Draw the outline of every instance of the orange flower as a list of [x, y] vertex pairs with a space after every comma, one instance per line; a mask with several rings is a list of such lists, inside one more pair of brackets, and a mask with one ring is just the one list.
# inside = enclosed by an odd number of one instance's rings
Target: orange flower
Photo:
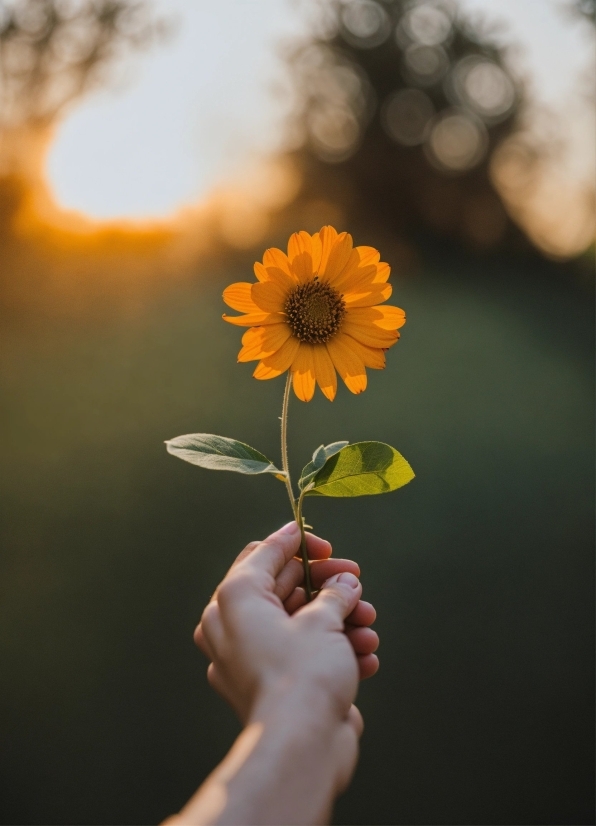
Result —
[[390, 272], [389, 265], [380, 261], [380, 253], [372, 247], [353, 247], [351, 235], [326, 226], [312, 236], [304, 231], [293, 234], [289, 240], [287, 255], [275, 247], [265, 251], [262, 263], [254, 263], [256, 283], [241, 282], [230, 285], [223, 293], [224, 301], [232, 308], [246, 315], [222, 317], [230, 323], [251, 328], [244, 334], [238, 362], [259, 361], [253, 375], [258, 379], [272, 379], [291, 369], [294, 391], [300, 400], [312, 400], [316, 382], [329, 401], [334, 399], [337, 387], [336, 369], [351, 392], [360, 394], [367, 386], [366, 367], [381, 369], [385, 367], [385, 351], [397, 341], [400, 335], [397, 331], [405, 322], [405, 312], [397, 307], [381, 305], [391, 296], [392, 288], [387, 282]]

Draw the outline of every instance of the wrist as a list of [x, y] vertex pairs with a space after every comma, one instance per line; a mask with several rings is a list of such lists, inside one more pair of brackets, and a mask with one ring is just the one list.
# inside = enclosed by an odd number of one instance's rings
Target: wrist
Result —
[[338, 789], [338, 769], [333, 747], [337, 726], [337, 714], [332, 711], [329, 704], [316, 697], [301, 684], [271, 687], [259, 695], [246, 726], [227, 756], [181, 813], [180, 824], [313, 823], [328, 822], [333, 801]]
[[[284, 797], [277, 800], [268, 787], [262, 795], [257, 789], [258, 783], [245, 775], [244, 780], [251, 789], [255, 813], [266, 810], [271, 823], [288, 822], [288, 817], [298, 817], [295, 822], [306, 823], [327, 822], [332, 804], [340, 785], [341, 761], [337, 748], [337, 737], [344, 718], [338, 711], [337, 705], [322, 691], [318, 693], [299, 679], [294, 683], [280, 681], [260, 693], [254, 705], [244, 733], [257, 729], [260, 733], [254, 753], [259, 765], [259, 777], [265, 766], [273, 788], [284, 788]], [[261, 822], [256, 816], [247, 822]]]
[[258, 692], [252, 707], [247, 723], [259, 723], [264, 724], [285, 722], [284, 728], [294, 728], [306, 734], [314, 733], [319, 737], [332, 737], [337, 727], [345, 717], [348, 709], [340, 709], [335, 698], [321, 687], [299, 677], [284, 676], [264, 684]]

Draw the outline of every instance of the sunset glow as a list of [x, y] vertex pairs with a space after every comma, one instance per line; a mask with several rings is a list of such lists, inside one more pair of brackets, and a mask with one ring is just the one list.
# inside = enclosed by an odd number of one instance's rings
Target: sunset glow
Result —
[[270, 0], [188, 4], [182, 0], [161, 0], [155, 4], [156, 13], [170, 23], [172, 32], [146, 54], [132, 56], [110, 89], [90, 96], [73, 110], [60, 125], [48, 156], [47, 173], [56, 199], [63, 207], [80, 211], [96, 219], [164, 217], [203, 199], [218, 184], [231, 180], [258, 155], [267, 154], [279, 146], [282, 122], [287, 113], [287, 96], [272, 95], [272, 84], [284, 82], [284, 66], [276, 48], [280, 40], [299, 37], [305, 32], [305, 19], [289, 1]]
[[[47, 157], [47, 176], [52, 195], [61, 208], [98, 220], [130, 219], [137, 221], [173, 218], [180, 210], [214, 198], [256, 162], [283, 145], [284, 123], [292, 104], [285, 67], [277, 44], [302, 38], [308, 31], [307, 14], [290, 1], [265, 0], [257, 4], [246, 1], [190, 6], [181, 0], [158, 0], [155, 11], [170, 23], [170, 35], [146, 54], [130, 58], [121, 79], [108, 90], [89, 96], [59, 124]], [[557, 203], [575, 202], [582, 227], [591, 221], [584, 194], [594, 173], [592, 139], [595, 125], [578, 98], [578, 79], [589, 67], [590, 43], [582, 24], [570, 20], [562, 27], [561, 10], [553, 3], [540, 4], [538, 22], [536, 4], [529, 0], [499, 4], [498, 17], [519, 47], [511, 53], [513, 71], [528, 81], [535, 110], [548, 115], [557, 128], [573, 123], [566, 133], [567, 147], [553, 162], [553, 168], [543, 167], [538, 191], [564, 192], [563, 198], [548, 197], [550, 218], [546, 227], [541, 199], [534, 195], [526, 200], [497, 174], [495, 180], [515, 216], [539, 244], [548, 236], [548, 252], [567, 255], [586, 242], [586, 228], [575, 234], [561, 228], [561, 240], [557, 236]], [[237, 221], [228, 208], [224, 222], [228, 228], [238, 226], [247, 238], [254, 239], [262, 219], [248, 203]], [[495, 6], [488, 0], [464, 0], [462, 6], [468, 14], [495, 17]], [[232, 197], [237, 207], [242, 199], [238, 193]]]

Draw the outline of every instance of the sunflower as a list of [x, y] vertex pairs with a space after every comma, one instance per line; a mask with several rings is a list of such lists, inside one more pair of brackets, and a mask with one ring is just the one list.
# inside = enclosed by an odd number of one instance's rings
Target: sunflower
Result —
[[240, 282], [231, 285], [222, 293], [225, 304], [245, 315], [222, 317], [230, 323], [251, 328], [244, 333], [238, 362], [260, 361], [253, 374], [256, 379], [272, 379], [291, 369], [294, 391], [300, 400], [312, 400], [316, 382], [328, 400], [334, 400], [337, 388], [336, 370], [350, 391], [356, 394], [365, 391], [367, 383], [366, 367], [380, 369], [385, 368], [385, 351], [399, 339], [398, 329], [405, 323], [405, 312], [398, 307], [382, 305], [391, 295], [392, 287], [387, 282], [390, 272], [388, 264], [380, 262], [380, 254], [375, 248], [363, 246], [353, 247], [352, 237], [346, 232], [339, 233], [332, 227], [326, 226], [312, 236], [304, 231], [293, 234], [289, 240], [287, 255], [276, 247], [265, 251], [262, 263], [256, 261], [254, 268], [257, 283]]

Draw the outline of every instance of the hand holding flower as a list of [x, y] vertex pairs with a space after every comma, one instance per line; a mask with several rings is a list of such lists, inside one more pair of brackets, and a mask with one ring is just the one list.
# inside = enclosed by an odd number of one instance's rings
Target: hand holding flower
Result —
[[[334, 797], [347, 785], [354, 770], [363, 722], [353, 702], [356, 695], [360, 660], [360, 675], [376, 665], [377, 634], [361, 626], [361, 640], [349, 639], [345, 621], [368, 622], [375, 618], [373, 607], [359, 601], [362, 588], [355, 574], [359, 567], [349, 560], [330, 560], [330, 545], [312, 535], [306, 540], [313, 560], [313, 583], [321, 589], [317, 599], [289, 616], [283, 604], [293, 597], [303, 572], [294, 557], [300, 545], [300, 533], [294, 521], [261, 542], [252, 543], [241, 553], [214, 594], [195, 633], [196, 642], [212, 661], [208, 669], [210, 683], [233, 705], [245, 727], [231, 751], [178, 816], [169, 820], [168, 824], [255, 823], [326, 823]], [[354, 650], [367, 651], [355, 657]]]
[[[306, 532], [302, 506], [307, 496], [348, 497], [379, 494], [399, 489], [415, 476], [408, 462], [390, 445], [373, 441], [320, 445], [302, 471], [296, 497], [289, 470], [287, 439], [288, 412], [291, 387], [300, 401], [311, 401], [317, 384], [330, 402], [336, 397], [338, 372], [351, 393], [360, 394], [367, 386], [366, 368], [384, 368], [386, 350], [397, 342], [405, 317], [403, 310], [382, 304], [391, 294], [388, 266], [373, 247], [353, 247], [351, 236], [324, 226], [318, 234], [293, 233], [286, 253], [270, 248], [254, 267], [257, 283], [242, 282], [230, 285], [222, 295], [227, 304], [244, 315], [223, 317], [233, 325], [249, 327], [242, 339], [239, 362], [258, 361], [253, 377], [265, 381], [287, 373], [281, 415], [281, 469], [255, 448], [233, 439], [209, 434], [190, 434], [167, 441], [168, 452], [202, 468], [234, 471], [249, 475], [271, 475], [285, 484], [295, 521], [262, 542], [250, 544], [240, 555], [208, 604], [194, 635], [197, 644], [211, 660], [208, 670], [209, 683], [232, 704], [246, 726], [230, 753], [175, 820], [190, 823], [320, 823], [328, 820], [333, 799], [347, 785], [356, 763], [362, 718], [353, 703], [359, 679], [376, 673], [378, 636], [368, 627], [376, 618], [373, 607], [362, 601], [358, 566], [349, 560], [330, 559], [330, 544]], [[301, 562], [294, 558], [300, 547]], [[271, 792], [283, 788], [282, 796]]]
[[[208, 678], [211, 684], [235, 709], [243, 723], [248, 718], [254, 693], [252, 685], [267, 681], [261, 670], [265, 672], [269, 655], [275, 661], [276, 667], [283, 670], [287, 652], [284, 648], [283, 656], [263, 654], [273, 637], [283, 639], [291, 625], [287, 623], [288, 615], [294, 615], [306, 602], [305, 591], [300, 587], [304, 574], [302, 565], [293, 555], [287, 558], [289, 552], [299, 548], [300, 536], [296, 523], [292, 522], [262, 542], [252, 542], [241, 552], [211, 599], [195, 632], [195, 643], [211, 661], [208, 671]], [[374, 653], [378, 646], [378, 635], [369, 627], [377, 616], [373, 606], [359, 599], [346, 618], [345, 634], [356, 656], [360, 680], [372, 676], [378, 670], [378, 659]], [[353, 587], [358, 588], [359, 566], [351, 560], [331, 558], [331, 547], [328, 542], [311, 534], [306, 534], [313, 586], [318, 590], [328, 581], [343, 576]], [[240, 587], [237, 582], [244, 582], [242, 598], [248, 599], [249, 610], [243, 623], [239, 626], [232, 621], [226, 593]], [[262, 581], [254, 577], [254, 566], [260, 558], [266, 557], [263, 546], [275, 549], [269, 553], [276, 563], [275, 574], [272, 566]], [[227, 664], [217, 643], [222, 642], [224, 627], [228, 636], [224, 647], [227, 659], [232, 658], [231, 666]], [[246, 676], [248, 667], [259, 675], [253, 681]], [[241, 657], [231, 653], [237, 647], [242, 651]], [[300, 627], [301, 620], [296, 616], [295, 626]], [[245, 660], [249, 661], [249, 666], [241, 665]], [[278, 571], [280, 558], [284, 563]], [[309, 675], [304, 671], [299, 679]]]
[[253, 375], [259, 379], [272, 379], [287, 371], [281, 418], [281, 469], [255, 449], [236, 440], [209, 434], [190, 434], [167, 441], [167, 451], [188, 462], [211, 469], [230, 470], [251, 475], [268, 473], [285, 483], [294, 517], [301, 531], [301, 551], [306, 599], [310, 601], [313, 594], [302, 505], [306, 496], [348, 497], [386, 493], [407, 484], [415, 476], [408, 462], [392, 446], [379, 442], [339, 442], [317, 448], [298, 481], [299, 494], [296, 498], [289, 470], [287, 443], [287, 427], [290, 390], [292, 385], [298, 398], [308, 403], [313, 397], [316, 383], [331, 402], [337, 391], [336, 369], [352, 393], [361, 393], [367, 386], [366, 366], [379, 369], [385, 366], [385, 351], [399, 339], [398, 329], [405, 323], [405, 312], [399, 308], [381, 305], [393, 291], [387, 282], [390, 270], [373, 247], [353, 247], [351, 236], [327, 226], [311, 236], [304, 231], [291, 235], [286, 254], [275, 248], [266, 251], [262, 261], [254, 264], [257, 283], [239, 282], [228, 287], [222, 295], [227, 304], [245, 315], [223, 317], [228, 323], [251, 328], [244, 334], [238, 361], [260, 361]]

